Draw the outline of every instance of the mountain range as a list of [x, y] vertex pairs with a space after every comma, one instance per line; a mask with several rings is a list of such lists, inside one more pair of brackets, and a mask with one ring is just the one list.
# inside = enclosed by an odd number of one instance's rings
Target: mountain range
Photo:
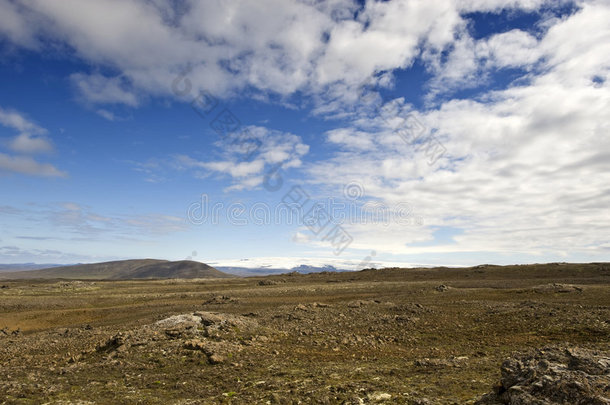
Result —
[[7, 279], [49, 279], [53, 278], [64, 279], [85, 279], [108, 280], [141, 279], [194, 278], [222, 278], [233, 277], [232, 275], [222, 272], [206, 264], [194, 261], [172, 261], [148, 259], [140, 260], [127, 260], [87, 264], [81, 264], [66, 266], [59, 266], [34, 270], [10, 271], [0, 272], [0, 278]]

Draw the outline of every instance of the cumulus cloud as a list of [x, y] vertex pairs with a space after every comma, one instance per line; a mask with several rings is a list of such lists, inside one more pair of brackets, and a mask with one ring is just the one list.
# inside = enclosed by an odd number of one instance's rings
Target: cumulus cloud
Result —
[[[490, 251], [562, 255], [571, 252], [596, 252], [607, 247], [607, 207], [610, 203], [609, 139], [610, 9], [607, 1], [489, 0], [359, 2], [346, 0], [320, 2], [289, 0], [177, 2], [100, 0], [90, 4], [74, 0], [0, 0], [0, 34], [16, 46], [43, 47], [48, 42], [63, 41], [74, 55], [99, 70], [72, 74], [71, 81], [87, 103], [138, 106], [149, 96], [192, 97], [201, 88], [222, 97], [279, 95], [284, 100], [297, 93], [313, 114], [352, 119], [323, 134], [326, 143], [340, 149], [329, 158], [304, 166], [301, 160], [309, 150], [299, 136], [250, 125], [246, 140], [234, 135], [218, 143], [220, 153], [214, 157], [177, 155], [172, 164], [204, 176], [216, 173], [231, 179], [230, 189], [251, 189], [261, 185], [268, 170], [274, 166], [303, 168], [311, 182], [340, 193], [343, 185], [357, 180], [366, 191], [366, 197], [391, 206], [409, 200], [426, 224], [419, 228], [350, 226], [355, 248], [400, 253], [428, 253]], [[540, 12], [569, 4], [575, 5], [573, 14], [547, 18], [531, 31], [512, 29], [479, 38], [471, 36], [468, 13], [483, 12], [497, 13], [507, 9]], [[392, 88], [396, 69], [407, 69], [418, 60], [433, 77], [427, 84], [428, 104], [419, 110], [400, 98], [383, 104], [377, 115], [370, 115], [382, 101], [378, 93], [363, 101], [362, 87]], [[42, 151], [44, 131], [18, 115], [0, 109], [0, 121], [24, 135], [18, 143], [25, 149]], [[518, 70], [520, 79], [493, 90], [482, 88], [475, 98], [451, 99], [457, 90], [480, 87], [493, 75], [507, 69]], [[54, 167], [42, 167], [31, 159], [0, 154], [0, 166], [7, 170], [34, 173], [53, 172]], [[420, 243], [432, 240], [434, 227], [451, 227], [462, 231], [450, 246], [424, 246]], [[425, 140], [438, 140], [447, 151], [430, 163]], [[406, 143], [399, 131], [413, 128], [412, 116], [422, 125], [420, 138]], [[98, 108], [99, 115], [114, 118], [106, 109]], [[141, 166], [142, 171], [152, 171], [155, 167]]]
[[509, 9], [519, 9], [531, 11], [539, 9], [543, 6], [555, 3], [557, 5], [571, 3], [569, 0], [457, 0], [457, 8], [462, 12], [497, 12], [498, 10]]
[[8, 142], [8, 147], [14, 151], [27, 154], [33, 154], [43, 152], [49, 152], [53, 151], [53, 147], [51, 143], [46, 137], [47, 131], [29, 120], [17, 111], [11, 110], [7, 110], [0, 108], [0, 124], [16, 130], [21, 133]]
[[36, 124], [29, 120], [22, 114], [18, 112], [13, 110], [0, 108], [0, 124], [15, 129], [20, 132], [38, 135], [47, 133], [47, 131]]
[[52, 165], [38, 162], [28, 155], [40, 153], [48, 153], [54, 150], [52, 143], [46, 136], [47, 130], [41, 127], [29, 120], [22, 114], [16, 111], [8, 109], [4, 109], [0, 107], [0, 124], [6, 127], [11, 128], [20, 132], [17, 136], [4, 142], [6, 146], [14, 152], [20, 153], [17, 155], [9, 155], [4, 153], [0, 153], [0, 171], [18, 173], [30, 175], [52, 177], [63, 177], [67, 174]]
[[[417, 111], [400, 99], [392, 101], [386, 116], [363, 116], [350, 127], [327, 133], [328, 139], [339, 144], [344, 140], [341, 151], [331, 159], [308, 167], [310, 175], [320, 184], [334, 184], [336, 190], [350, 181], [358, 181], [372, 198], [379, 199], [390, 206], [401, 201], [411, 201], [427, 226], [420, 234], [404, 231], [351, 227], [355, 247], [360, 240], [380, 251], [419, 253], [483, 251], [560, 255], [583, 253], [600, 254], [610, 229], [604, 207], [610, 205], [610, 145], [607, 133], [610, 126], [610, 88], [606, 79], [610, 68], [610, 27], [606, 22], [610, 17], [610, 8], [600, 3], [586, 4], [578, 13], [555, 23], [538, 42], [516, 31], [508, 34], [526, 53], [515, 52], [520, 64], [540, 59], [543, 66], [529, 75], [527, 82], [517, 82], [505, 89], [485, 92], [478, 100], [457, 99], [444, 102], [437, 108]], [[422, 123], [423, 134], [432, 134], [444, 144], [447, 154], [430, 166], [415, 144], [408, 145], [398, 135], [410, 113]], [[412, 244], [431, 238], [430, 227], [448, 226], [463, 230], [452, 245], [427, 247]], [[349, 134], [367, 145], [374, 144], [365, 151], [353, 146], [359, 144], [343, 134]], [[596, 35], [581, 35], [585, 26]], [[329, 172], [335, 173], [331, 180], [326, 176]]]
[[434, 77], [428, 84], [430, 91], [427, 95], [427, 100], [433, 100], [436, 96], [449, 94], [456, 90], [481, 86], [487, 83], [492, 72], [510, 68], [520, 68], [526, 71], [531, 71], [538, 67], [536, 63], [546, 55], [535, 36], [522, 30], [516, 29], [493, 35], [487, 38], [475, 40], [464, 30], [459, 37], [451, 46], [445, 59], [441, 54], [428, 54], [424, 57]]
[[0, 4], [5, 12], [2, 18], [8, 22], [0, 32], [17, 46], [35, 42], [42, 44], [54, 41], [65, 42], [75, 55], [94, 66], [103, 66], [119, 73], [113, 76], [84, 72], [73, 74], [72, 79], [81, 95], [88, 101], [96, 103], [122, 103], [132, 106], [139, 104], [141, 95], [171, 95], [171, 85], [175, 78], [188, 68], [188, 77], [195, 91], [204, 89], [222, 96], [232, 95], [245, 88], [287, 96], [299, 91], [318, 96], [322, 105], [339, 96], [353, 101], [355, 91], [362, 82], [392, 70], [409, 67], [422, 52], [439, 53], [453, 43], [456, 33], [463, 31], [467, 23], [462, 13], [477, 11], [497, 11], [508, 8], [535, 9], [546, 1], [432, 1], [420, 2], [401, 0], [388, 2], [368, 1], [363, 4], [352, 0], [316, 2], [292, 0], [232, 1], [213, 0], [202, 2], [187, 0], [176, 2], [134, 0], [127, 1], [99, 0], [92, 4], [73, 0], [27, 0], [11, 1], [3, 0]]
[[201, 170], [204, 174], [215, 173], [231, 176], [233, 184], [227, 190], [252, 189], [262, 184], [266, 173], [300, 167], [302, 163], [301, 159], [309, 150], [309, 146], [303, 143], [301, 138], [296, 135], [258, 126], [248, 126], [243, 128], [241, 132], [232, 134], [216, 143], [219, 148], [221, 156], [219, 160], [209, 160], [201, 161], [185, 155], [176, 156], [177, 163], [185, 168]]
[[22, 133], [9, 142], [9, 146], [13, 151], [23, 153], [29, 154], [44, 153], [52, 152], [54, 148], [49, 140], [44, 137], [34, 136], [26, 133]]
[[22, 46], [28, 48], [35, 48], [39, 45], [36, 36], [36, 32], [32, 29], [32, 25], [36, 24], [34, 16], [27, 8], [20, 4], [6, 0], [0, 1], [0, 34], [7, 38], [13, 43], [18, 46]]

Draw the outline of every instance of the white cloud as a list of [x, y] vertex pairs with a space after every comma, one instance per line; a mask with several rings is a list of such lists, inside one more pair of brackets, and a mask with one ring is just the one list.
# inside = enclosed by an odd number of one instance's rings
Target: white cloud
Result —
[[22, 154], [17, 156], [0, 153], [0, 171], [5, 172], [11, 172], [30, 175], [50, 177], [65, 177], [66, 173], [49, 164], [39, 163], [29, 156], [23, 156], [23, 154], [27, 154], [48, 153], [54, 150], [52, 143], [46, 136], [47, 130], [41, 127], [29, 120], [22, 114], [13, 110], [0, 108], [0, 124], [6, 127], [12, 128], [20, 132], [17, 136], [4, 142], [7, 147], [13, 151]]
[[[94, 103], [123, 103], [135, 107], [144, 95], [171, 95], [173, 81], [188, 67], [192, 97], [200, 88], [225, 97], [246, 88], [288, 96], [299, 90], [318, 97], [318, 103], [327, 104], [337, 98], [353, 101], [359, 85], [377, 74], [410, 66], [422, 51], [437, 53], [454, 43], [455, 34], [464, 31], [466, 21], [461, 13], [482, 10], [494, 12], [507, 8], [536, 9], [547, 1], [418, 1], [397, 0], [388, 2], [368, 1], [362, 5], [350, 0], [318, 2], [291, 0], [231, 1], [214, 0], [202, 2], [188, 0], [183, 2], [99, 0], [92, 4], [75, 0], [23, 0], [16, 2], [0, 2], [11, 22], [1, 33], [18, 46], [43, 37], [46, 43], [57, 41], [67, 44], [74, 54], [94, 66], [102, 66], [119, 73], [111, 78], [98, 74], [77, 73], [71, 77], [83, 97]], [[24, 23], [35, 18], [36, 24]]]
[[0, 124], [15, 129], [20, 132], [25, 133], [38, 135], [45, 134], [47, 131], [43, 128], [40, 127], [23, 116], [23, 115], [16, 111], [8, 109], [4, 109], [0, 107]]
[[[165, 213], [153, 212], [134, 214], [108, 214], [100, 213], [90, 206], [73, 202], [63, 202], [55, 204], [32, 204], [18, 212], [23, 217], [45, 229], [51, 224], [51, 229], [57, 230], [58, 237], [67, 238], [97, 238], [102, 241], [106, 237], [110, 240], [118, 238], [131, 238], [135, 235], [139, 235], [143, 241], [147, 237], [153, 237], [187, 230], [189, 226], [185, 218]], [[15, 212], [15, 208], [9, 206], [2, 209], [7, 212]]]
[[[94, 253], [85, 255], [53, 249], [43, 249], [32, 247], [8, 246], [0, 246], [0, 260], [4, 263], [31, 263], [33, 262], [41, 264], [73, 264], [87, 262], [96, 262], [114, 260], [120, 259], [116, 257], [101, 256]], [[41, 242], [34, 240], [39, 244]]]
[[30, 154], [45, 152], [52, 152], [54, 148], [50, 140], [46, 138], [47, 130], [32, 122], [18, 112], [13, 110], [7, 110], [0, 108], [0, 124], [16, 130], [21, 133], [8, 142], [8, 147], [14, 151], [21, 153]]
[[99, 109], [95, 112], [99, 115], [109, 121], [115, 121], [117, 118], [113, 112], [103, 109]]
[[67, 203], [63, 203], [62, 206], [63, 208], [69, 211], [81, 211], [82, 209], [82, 208], [79, 204], [71, 202], [65, 202]]
[[610, 68], [610, 32], [607, 21], [610, 15], [610, 3], [602, 0], [584, 4], [581, 11], [573, 16], [562, 21], [558, 21], [550, 27], [540, 46], [542, 51], [546, 57], [546, 66], [553, 69], [559, 77], [550, 77], [548, 78], [568, 80], [570, 85], [584, 86], [588, 84], [591, 76], [598, 75], [603, 78], [607, 79]]
[[487, 12], [496, 12], [500, 10], [511, 9], [521, 9], [531, 11], [539, 9], [543, 5], [553, 4], [558, 5], [564, 3], [569, 3], [569, 1], [559, 0], [457, 0], [457, 8], [462, 12], [474, 12], [478, 11]]
[[[77, 57], [111, 75], [77, 73], [71, 77], [83, 97], [91, 103], [119, 103], [138, 107], [146, 96], [172, 96], [172, 83], [186, 86], [190, 98], [201, 88], [221, 96], [246, 94], [263, 100], [266, 93], [311, 96], [314, 114], [355, 117], [349, 124], [325, 133], [327, 142], [341, 149], [331, 158], [306, 167], [311, 181], [340, 193], [343, 185], [356, 180], [364, 186], [367, 197], [391, 205], [404, 201], [412, 202], [427, 226], [420, 228], [350, 226], [355, 248], [400, 253], [435, 253], [465, 251], [521, 252], [558, 255], [607, 249], [607, 207], [610, 203], [609, 177], [610, 37], [610, 8], [607, 1], [578, 1], [579, 11], [562, 19], [551, 18], [539, 24], [533, 33], [515, 29], [482, 38], [471, 37], [465, 13], [480, 11], [496, 13], [503, 9], [538, 10], [568, 3], [540, 0], [368, 1], [361, 7], [352, 1], [319, 2], [288, 0], [183, 2], [173, 7], [161, 1], [124, 1], [100, 0], [95, 2], [26, 0], [13, 2], [0, 1], [0, 23], [10, 16], [10, 22], [0, 27], [0, 33], [18, 46], [33, 46], [39, 37], [67, 43]], [[298, 136], [258, 127], [248, 127], [262, 146], [244, 160], [252, 143], [234, 142], [219, 143], [223, 151], [216, 159], [180, 155], [174, 163], [203, 175], [219, 174], [231, 177], [233, 189], [248, 189], [260, 186], [268, 169], [281, 162], [284, 168], [300, 166], [308, 148]], [[407, 68], [420, 57], [434, 77], [428, 84], [430, 101], [440, 94], [448, 97], [417, 112], [401, 98], [387, 106], [383, 116], [369, 117], [364, 110], [380, 98], [361, 99], [361, 83], [391, 87], [394, 69]], [[425, 136], [435, 135], [448, 152], [432, 166], [426, 162], [425, 152], [403, 142], [395, 131], [406, 123], [396, 116], [413, 113], [425, 126]], [[484, 84], [492, 74], [507, 68], [523, 69], [521, 79], [495, 91], [484, 91], [473, 99], [449, 100], [453, 91]], [[452, 246], [407, 246], [432, 239], [433, 227], [447, 226], [462, 230]], [[44, 172], [33, 159], [0, 155], [0, 163], [14, 171]], [[21, 133], [43, 136], [30, 122], [0, 109], [0, 120]], [[35, 18], [37, 24], [24, 23]]]
[[22, 133], [9, 142], [9, 146], [13, 151], [26, 154], [45, 153], [52, 152], [54, 149], [50, 141], [45, 137], [33, 136], [26, 133]]
[[29, 48], [34, 48], [39, 44], [35, 37], [35, 32], [31, 26], [36, 24], [32, 14], [26, 8], [8, 0], [0, 0], [0, 35], [6, 36], [9, 40], [17, 45]]
[[538, 61], [541, 56], [541, 53], [538, 48], [538, 42], [536, 38], [527, 32], [515, 29], [504, 33], [494, 35], [484, 42], [481, 41], [479, 53], [490, 59], [487, 62], [488, 65], [499, 68], [528, 66]]
[[[87, 101], [93, 103], [120, 103], [132, 106], [138, 106], [138, 100], [135, 94], [128, 90], [128, 85], [122, 78], [118, 77], [109, 78], [98, 74], [87, 75], [79, 73], [71, 74], [71, 79], [77, 88], [81, 96]], [[110, 113], [106, 110], [101, 109], [97, 112], [105, 118], [112, 120]]]
[[369, 133], [355, 130], [348, 128], [339, 128], [327, 132], [327, 140], [332, 143], [348, 148], [367, 150], [372, 149], [374, 146], [373, 136]]
[[456, 25], [460, 24], [460, 18], [455, 9], [447, 2], [417, 2], [396, 1], [394, 2], [367, 2], [364, 10], [357, 21], [346, 21], [333, 27], [330, 33], [330, 38], [323, 57], [319, 62], [317, 70], [319, 84], [343, 81], [358, 83], [379, 71], [408, 67], [419, 53], [419, 42], [426, 39], [433, 45], [441, 47], [452, 40], [452, 32]]
[[310, 233], [297, 231], [293, 234], [292, 241], [296, 243], [308, 243], [312, 241], [314, 239], [312, 234]]
[[431, 100], [440, 94], [449, 94], [456, 90], [477, 87], [486, 84], [492, 71], [510, 68], [522, 68], [528, 70], [535, 70], [536, 64], [544, 55], [536, 37], [524, 31], [516, 29], [478, 40], [474, 40], [466, 31], [461, 32], [459, 38], [452, 44], [445, 61], [441, 62], [442, 57], [440, 53], [433, 54], [429, 53], [424, 57], [428, 64], [428, 68], [434, 73], [434, 77], [428, 84], [430, 91], [426, 99]]
[[[503, 90], [487, 92], [477, 100], [449, 100], [434, 109], [416, 112], [401, 100], [394, 101], [391, 114], [371, 119], [365, 116], [343, 131], [359, 138], [365, 143], [374, 142], [375, 148], [364, 151], [353, 147], [354, 141], [346, 142], [332, 159], [308, 167], [309, 174], [321, 185], [333, 185], [338, 193], [343, 185], [355, 180], [364, 186], [367, 196], [381, 201], [390, 206], [402, 201], [411, 201], [427, 226], [419, 234], [409, 229], [352, 226], [347, 229], [354, 237], [353, 247], [363, 249], [369, 246], [391, 253], [494, 252], [560, 255], [587, 253], [601, 254], [610, 229], [606, 208], [610, 203], [610, 141], [607, 135], [610, 125], [610, 86], [607, 80], [610, 64], [610, 8], [596, 1], [584, 6], [578, 13], [555, 23], [541, 39], [536, 41], [519, 32], [510, 32], [501, 39], [516, 45], [515, 61], [498, 56], [499, 64], [540, 62], [543, 66], [528, 75], [528, 82], [519, 82]], [[430, 167], [422, 154], [402, 141], [392, 130], [401, 127], [401, 119], [391, 119], [393, 113], [404, 116], [414, 112], [426, 129], [444, 144], [448, 154]], [[430, 227], [452, 227], [464, 230], [453, 245], [428, 247], [407, 245], [430, 238]]]
[[27, 156], [11, 156], [0, 152], [0, 172], [10, 172], [30, 175], [48, 177], [64, 177], [68, 175], [50, 164], [40, 163]]
[[258, 126], [248, 126], [242, 128], [240, 133], [231, 135], [216, 143], [221, 151], [221, 159], [200, 161], [188, 156], [182, 155], [176, 157], [178, 164], [187, 168], [203, 170], [204, 173], [216, 173], [231, 176], [233, 183], [229, 190], [251, 189], [259, 186], [263, 183], [265, 174], [270, 172], [279, 165], [283, 170], [302, 166], [301, 158], [309, 151], [309, 146], [303, 143], [300, 137], [290, 133], [286, 133]]

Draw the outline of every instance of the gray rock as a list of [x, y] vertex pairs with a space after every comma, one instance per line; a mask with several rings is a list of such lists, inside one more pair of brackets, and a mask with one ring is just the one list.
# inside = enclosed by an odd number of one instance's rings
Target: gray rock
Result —
[[552, 347], [539, 350], [532, 354], [520, 354], [508, 359], [502, 364], [500, 384], [494, 388], [494, 392], [486, 395], [475, 403], [479, 405], [501, 404], [520, 405], [554, 405], [558, 404], [573, 405], [610, 405], [610, 399], [607, 392], [610, 385], [610, 354], [575, 348], [568, 349]]

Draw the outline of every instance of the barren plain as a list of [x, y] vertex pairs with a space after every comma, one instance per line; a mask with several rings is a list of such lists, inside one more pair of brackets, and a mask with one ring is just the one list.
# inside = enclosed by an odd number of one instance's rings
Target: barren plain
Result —
[[[219, 404], [314, 404], [362, 404], [366, 403], [445, 404], [506, 403], [529, 403], [607, 403], [610, 341], [610, 265], [602, 263], [582, 264], [552, 264], [502, 267], [486, 265], [460, 269], [371, 269], [358, 272], [297, 274], [247, 278], [101, 281], [91, 280], [0, 280], [0, 404]], [[541, 370], [517, 378], [527, 365], [549, 371], [549, 375], [535, 381]], [[556, 371], [572, 372], [584, 380], [567, 382]], [[529, 395], [535, 399], [518, 401], [518, 395]], [[529, 360], [514, 360], [516, 355], [529, 356]]]

